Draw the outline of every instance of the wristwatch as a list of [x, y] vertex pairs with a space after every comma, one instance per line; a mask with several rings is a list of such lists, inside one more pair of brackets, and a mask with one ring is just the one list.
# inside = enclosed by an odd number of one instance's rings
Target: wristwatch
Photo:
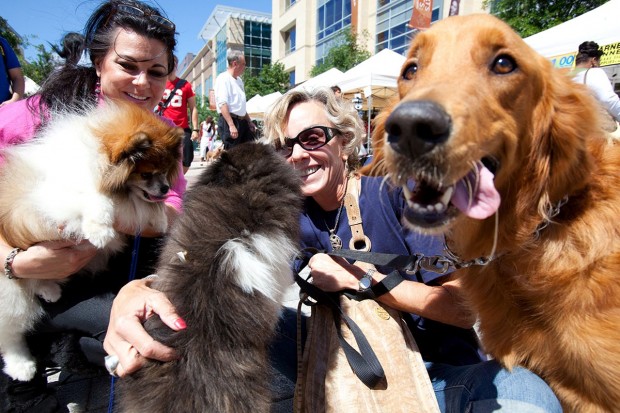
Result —
[[372, 276], [375, 272], [377, 270], [373, 269], [369, 269], [362, 277], [359, 281], [358, 287], [358, 291], [363, 291], [367, 290], [372, 287]]

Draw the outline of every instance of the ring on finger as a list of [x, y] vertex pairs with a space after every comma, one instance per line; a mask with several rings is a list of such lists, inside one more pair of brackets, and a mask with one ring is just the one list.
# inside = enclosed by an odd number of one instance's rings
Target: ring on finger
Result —
[[108, 355], [104, 358], [106, 370], [108, 371], [111, 376], [115, 377], [119, 377], [116, 371], [118, 367], [119, 363], [119, 359], [118, 356], [114, 355]]

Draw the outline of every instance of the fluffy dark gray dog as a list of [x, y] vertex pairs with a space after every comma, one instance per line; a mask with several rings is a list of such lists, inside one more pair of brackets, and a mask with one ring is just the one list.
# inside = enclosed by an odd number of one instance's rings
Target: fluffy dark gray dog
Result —
[[226, 152], [203, 173], [186, 195], [184, 213], [175, 224], [163, 249], [157, 271], [159, 277], [152, 286], [166, 293], [187, 325], [185, 331], [173, 332], [156, 317], [149, 319], [145, 326], [150, 333], [160, 341], [177, 350], [180, 357], [177, 361], [167, 363], [151, 362], [138, 372], [120, 382], [121, 409], [126, 412], [268, 412], [270, 407], [268, 348], [278, 321], [283, 290], [292, 283], [291, 263], [298, 249], [299, 216], [301, 208], [300, 180], [295, 173], [271, 147], [256, 143], [246, 143]]

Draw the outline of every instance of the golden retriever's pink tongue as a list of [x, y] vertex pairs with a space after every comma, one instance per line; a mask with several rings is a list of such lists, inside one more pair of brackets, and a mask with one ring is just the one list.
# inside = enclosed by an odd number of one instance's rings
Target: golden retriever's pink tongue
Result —
[[[485, 219], [493, 215], [499, 207], [501, 199], [499, 194], [494, 186], [494, 176], [484, 165], [479, 165], [479, 178], [476, 186], [476, 178], [470, 175], [457, 183], [451, 201], [460, 211], [470, 218], [479, 219]], [[471, 198], [465, 180], [469, 180], [473, 189], [472, 191]]]

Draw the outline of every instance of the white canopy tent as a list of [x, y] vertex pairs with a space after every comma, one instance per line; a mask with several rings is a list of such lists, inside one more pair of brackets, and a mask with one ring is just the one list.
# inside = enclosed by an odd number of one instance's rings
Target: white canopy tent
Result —
[[346, 98], [352, 98], [355, 93], [360, 93], [364, 98], [368, 99], [367, 107], [382, 107], [388, 99], [396, 94], [397, 85], [397, 81], [402, 65], [407, 58], [389, 49], [383, 49], [378, 53], [345, 72], [339, 85]]
[[336, 68], [331, 68], [329, 70], [309, 79], [293, 88], [293, 90], [304, 90], [308, 91], [318, 87], [330, 87], [336, 85], [340, 86], [340, 83], [343, 77], [343, 72]]
[[250, 99], [246, 102], [246, 110], [247, 112], [252, 118], [259, 114], [261, 110], [260, 101], [261, 103], [262, 98], [263, 97], [258, 94], [256, 94]]
[[596, 41], [600, 46], [620, 41], [620, 30], [618, 20], [620, 16], [620, 0], [611, 0], [595, 9], [568, 21], [524, 39], [529, 45], [542, 55], [549, 58], [565, 54], [576, 52], [580, 43], [586, 41]]
[[256, 95], [246, 102], [246, 109], [248, 113], [252, 119], [262, 119], [269, 110], [273, 104], [283, 93], [278, 92], [274, 92], [265, 96]]

